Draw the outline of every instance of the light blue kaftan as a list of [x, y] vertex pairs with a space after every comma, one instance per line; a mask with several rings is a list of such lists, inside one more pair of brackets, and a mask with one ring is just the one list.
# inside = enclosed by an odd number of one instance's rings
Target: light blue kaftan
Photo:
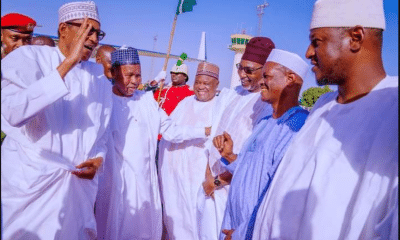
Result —
[[[232, 235], [233, 239], [244, 239], [250, 217], [257, 202], [266, 185], [272, 178], [288, 146], [295, 135], [303, 125], [309, 112], [297, 106], [290, 109], [279, 118], [275, 119], [270, 115], [262, 119], [254, 129], [253, 133], [247, 140], [237, 158], [233, 163], [225, 166], [233, 175], [224, 218], [222, 225], [222, 229], [236, 229]], [[220, 234], [220, 239], [224, 239], [226, 234]], [[227, 163], [222, 157], [221, 161]]]

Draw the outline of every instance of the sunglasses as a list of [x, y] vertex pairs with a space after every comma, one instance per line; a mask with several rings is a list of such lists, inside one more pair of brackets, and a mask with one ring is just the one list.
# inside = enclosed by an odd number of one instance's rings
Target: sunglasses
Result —
[[[92, 29], [89, 31], [88, 36], [90, 36], [95, 33], [96, 33], [98, 40], [100, 41], [104, 38], [106, 34], [105, 32], [101, 30], [96, 30], [93, 26]], [[79, 27], [83, 24], [79, 23], [67, 22], [65, 23], [73, 26]]]
[[242, 70], [247, 74], [251, 74], [255, 71], [260, 69], [264, 67], [263, 66], [255, 69], [248, 67], [244, 67], [239, 63], [237, 63], [236, 66], [239, 71]]

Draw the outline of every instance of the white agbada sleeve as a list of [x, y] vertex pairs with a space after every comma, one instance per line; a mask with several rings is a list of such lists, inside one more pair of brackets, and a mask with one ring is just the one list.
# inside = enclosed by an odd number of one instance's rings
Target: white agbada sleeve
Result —
[[[2, 109], [1, 113], [7, 122], [12, 126], [17, 127], [23, 124], [32, 117], [45, 108], [69, 93], [69, 91], [64, 83], [57, 70], [54, 70], [45, 76], [43, 76], [34, 55], [32, 51], [25, 51], [27, 57], [21, 58], [19, 54], [11, 52], [7, 57], [7, 61], [2, 61], [2, 69], [7, 69], [7, 71], [2, 71], [1, 88], [1, 103]], [[24, 69], [34, 69], [31, 71], [23, 71], [17, 66], [24, 66]], [[40, 76], [38, 81], [38, 76]]]
[[[169, 117], [167, 115], [162, 108], [158, 108], [158, 111], [160, 115], [161, 121], [160, 133], [162, 134], [164, 139], [170, 142], [175, 143], [179, 143], [184, 141], [185, 140], [200, 138], [206, 138], [205, 131], [205, 127], [211, 127], [209, 126], [200, 127], [186, 126], [182, 126], [184, 125], [179, 126]], [[176, 108], [177, 109], [179, 109], [180, 104], [180, 102]]]

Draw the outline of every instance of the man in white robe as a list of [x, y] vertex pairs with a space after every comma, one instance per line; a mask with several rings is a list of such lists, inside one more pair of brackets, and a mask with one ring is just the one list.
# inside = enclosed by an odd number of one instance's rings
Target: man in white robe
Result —
[[[92, 2], [71, 2], [60, 7], [59, 14], [59, 25], [58, 30], [60, 38], [58, 47], [40, 46], [23, 46], [13, 51], [2, 60], [1, 101], [1, 129], [8, 135], [2, 145], [1, 158], [1, 190], [3, 239], [96, 239], [96, 225], [93, 210], [98, 185], [96, 173], [101, 164], [106, 153], [105, 145], [107, 128], [111, 112], [111, 103], [110, 84], [101, 76], [103, 72], [101, 66], [88, 61], [92, 51], [104, 34], [101, 30], [96, 5]], [[91, 16], [83, 19], [82, 16]]]
[[[196, 209], [197, 205], [197, 195], [202, 186], [205, 175], [209, 152], [207, 147], [209, 139], [197, 139], [185, 141], [181, 143], [176, 143], [168, 141], [163, 138], [160, 142], [159, 149], [159, 164], [162, 195], [164, 210], [164, 222], [170, 239], [190, 239], [194, 240], [199, 239], [198, 230], [197, 213]], [[179, 126], [190, 126], [194, 127], [215, 125], [226, 106], [221, 105], [222, 101], [217, 101], [218, 97], [216, 95], [219, 82], [219, 68], [215, 65], [207, 62], [203, 62], [198, 65], [196, 76], [193, 87], [195, 95], [188, 97], [181, 101], [171, 115], [171, 119]]]
[[387, 76], [382, 65], [382, 35], [385, 28], [385, 21], [382, 0], [367, 0], [361, 3], [355, 0], [340, 1], [320, 0], [315, 3], [311, 24], [310, 43], [305, 56], [311, 60], [318, 84], [338, 84], [338, 91], [321, 96], [313, 108], [305, 124], [298, 134], [289, 148], [278, 169], [267, 194], [259, 209], [254, 227], [253, 239], [398, 239], [398, 77]]
[[[225, 131], [229, 132], [235, 144], [234, 151], [239, 152], [246, 139], [250, 136], [255, 125], [264, 117], [272, 113], [272, 109], [269, 103], [263, 102], [260, 97], [260, 90], [258, 82], [262, 77], [262, 69], [270, 53], [275, 46], [273, 42], [268, 38], [264, 37], [254, 37], [249, 42], [242, 57], [241, 62], [237, 65], [238, 69], [238, 73], [241, 80], [241, 86], [236, 87], [234, 90], [222, 89], [217, 101], [230, 102], [224, 110], [217, 126], [212, 129], [212, 136], [220, 135]], [[202, 189], [199, 190], [198, 199], [199, 224], [201, 229], [201, 239], [218, 239], [224, 214], [229, 189], [229, 185], [223, 181], [221, 186], [217, 188], [214, 184], [210, 185], [211, 181], [205, 181], [206, 192]], [[222, 174], [226, 175], [227, 171], [220, 163], [220, 154], [210, 141], [207, 147], [209, 150], [209, 164], [212, 176], [208, 176], [208, 178], [214, 178]], [[212, 193], [213, 197], [209, 197]]]
[[111, 138], [108, 144], [109, 148], [104, 169], [104, 173], [101, 177], [102, 184], [96, 202], [96, 217], [100, 239], [161, 239], [162, 231], [162, 214], [159, 183], [155, 160], [158, 133], [162, 133], [164, 138], [171, 141], [180, 142], [187, 139], [202, 139], [209, 135], [211, 130], [203, 126], [194, 127], [190, 126], [184, 127], [175, 125], [162, 109], [158, 105], [153, 96], [152, 92], [139, 91], [137, 89], [141, 82], [141, 70], [139, 56], [136, 49], [123, 47], [111, 53], [114, 84], [112, 89], [113, 95], [113, 110], [110, 122], [110, 132]]

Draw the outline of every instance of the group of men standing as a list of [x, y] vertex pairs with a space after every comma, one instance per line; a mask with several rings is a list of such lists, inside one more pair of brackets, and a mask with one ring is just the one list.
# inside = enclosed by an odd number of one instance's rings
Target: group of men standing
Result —
[[[1, 186], [2, 238], [7, 239], [296, 239], [397, 239], [398, 228], [398, 78], [386, 75], [382, 62], [382, 34], [385, 24], [382, 0], [368, 0], [361, 5], [355, 0], [341, 1], [317, 0], [314, 6], [310, 31], [310, 43], [305, 56], [311, 60], [317, 83], [338, 85], [338, 91], [321, 96], [310, 113], [299, 106], [298, 97], [309, 66], [299, 55], [275, 47], [275, 43], [267, 37], [255, 37], [250, 40], [237, 67], [242, 86], [219, 91], [219, 66], [204, 61], [198, 65], [192, 91], [187, 84], [188, 70], [185, 64], [176, 64], [171, 71], [172, 86], [154, 93], [138, 90], [141, 84], [141, 68], [138, 50], [124, 46], [118, 49], [108, 46], [99, 47], [95, 63], [87, 61], [105, 34], [102, 30], [96, 5], [92, 2], [73, 2], [62, 5], [59, 10], [58, 46], [27, 46], [11, 48], [11, 43], [2, 48], [1, 128], [7, 135], [1, 150]], [[2, 38], [29, 26], [31, 31], [37, 22], [24, 18], [24, 24], [2, 23]], [[158, 167], [155, 160], [158, 151]]]

